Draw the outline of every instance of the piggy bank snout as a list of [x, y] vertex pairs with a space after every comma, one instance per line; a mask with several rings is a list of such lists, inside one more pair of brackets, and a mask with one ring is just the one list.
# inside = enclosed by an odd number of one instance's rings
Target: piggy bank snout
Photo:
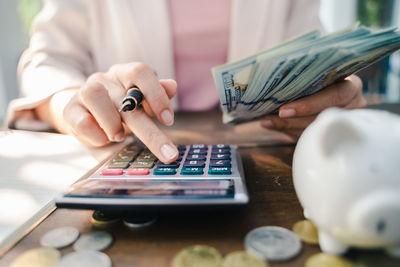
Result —
[[400, 238], [400, 232], [398, 228], [400, 224], [400, 192], [391, 192], [384, 191], [375, 193], [365, 197], [357, 202], [350, 211], [350, 224], [354, 229], [354, 231], [359, 233], [359, 234], [367, 239], [369, 239], [367, 243], [371, 242], [371, 245], [376, 243], [377, 245], [382, 242], [387, 243], [396, 243]]

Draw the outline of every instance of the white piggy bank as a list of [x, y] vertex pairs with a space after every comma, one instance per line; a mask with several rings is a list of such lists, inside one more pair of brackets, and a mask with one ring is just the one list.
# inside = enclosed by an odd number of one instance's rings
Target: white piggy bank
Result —
[[299, 140], [294, 153], [293, 164], [293, 176], [295, 189], [304, 210], [305, 217], [314, 222], [318, 229], [321, 250], [327, 253], [338, 254], [345, 252], [349, 247], [370, 248], [383, 248], [390, 254], [396, 257], [400, 257], [400, 117], [389, 112], [373, 110], [344, 110], [333, 108], [321, 113], [317, 118], [304, 132]]

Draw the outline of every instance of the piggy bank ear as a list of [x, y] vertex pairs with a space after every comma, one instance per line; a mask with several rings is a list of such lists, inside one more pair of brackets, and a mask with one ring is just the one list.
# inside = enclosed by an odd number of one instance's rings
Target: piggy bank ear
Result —
[[326, 127], [322, 133], [320, 142], [323, 155], [330, 156], [335, 154], [340, 151], [341, 152], [346, 153], [346, 151], [351, 152], [354, 147], [358, 145], [362, 141], [362, 136], [360, 131], [357, 127], [354, 121], [341, 117], [332, 120]]

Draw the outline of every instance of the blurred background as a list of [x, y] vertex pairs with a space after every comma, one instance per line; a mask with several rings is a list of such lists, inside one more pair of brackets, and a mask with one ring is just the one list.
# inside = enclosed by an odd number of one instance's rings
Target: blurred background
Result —
[[[4, 119], [8, 102], [12, 99], [18, 97], [18, 87], [16, 71], [19, 58], [24, 49], [28, 46], [30, 25], [35, 15], [40, 9], [42, 4], [42, 0], [0, 0], [0, 34], [1, 38], [0, 47], [0, 122]], [[321, 20], [326, 32], [332, 32], [347, 26], [359, 20], [364, 25], [375, 27], [400, 26], [400, 0], [321, 0], [321, 7], [320, 14]], [[364, 82], [364, 93], [367, 99], [370, 104], [389, 103], [400, 103], [400, 51], [388, 58], [384, 59], [359, 73]]]

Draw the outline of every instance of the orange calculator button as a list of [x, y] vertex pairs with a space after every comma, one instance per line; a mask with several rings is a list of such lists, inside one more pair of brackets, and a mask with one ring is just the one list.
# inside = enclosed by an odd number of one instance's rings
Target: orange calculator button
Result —
[[150, 172], [148, 168], [129, 168], [131, 169], [127, 169], [126, 174], [129, 175], [148, 175]]
[[122, 175], [123, 173], [123, 169], [119, 168], [104, 168], [106, 169], [102, 169], [101, 174], [104, 175]]

